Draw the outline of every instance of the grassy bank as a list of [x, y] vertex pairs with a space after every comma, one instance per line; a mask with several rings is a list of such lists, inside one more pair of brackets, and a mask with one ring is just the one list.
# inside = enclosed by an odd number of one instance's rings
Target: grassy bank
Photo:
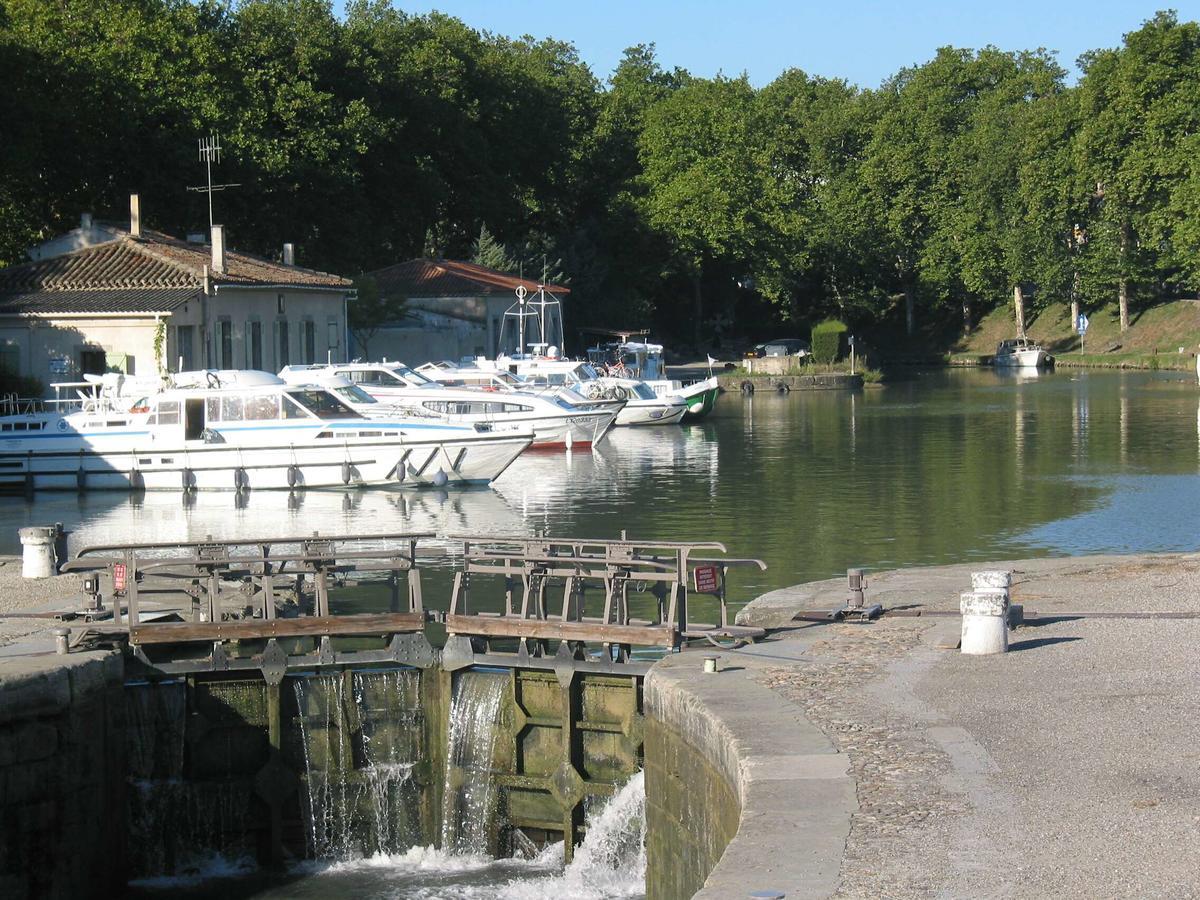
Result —
[[[1175, 300], [1141, 310], [1131, 309], [1129, 330], [1121, 334], [1117, 304], [1088, 312], [1089, 328], [1081, 349], [1080, 337], [1074, 332], [1068, 305], [1059, 303], [1043, 312], [1027, 324], [1027, 334], [1053, 354], [1059, 366], [1075, 366], [1185, 370], [1194, 368], [1200, 344], [1200, 302], [1192, 300]], [[947, 360], [952, 364], [977, 364], [981, 357], [990, 357], [1001, 339], [1014, 337], [1013, 311], [1009, 306], [994, 311], [984, 318], [974, 330], [951, 349]]]
[[[844, 360], [833, 363], [799, 363], [790, 367], [787, 371], [779, 373], [750, 373], [742, 366], [719, 373], [725, 375], [751, 378], [765, 378], [778, 377], [782, 375], [791, 376], [834, 374], [852, 375], [849, 360]], [[883, 376], [880, 370], [864, 366], [860, 361], [855, 364], [853, 374], [861, 375], [865, 384], [881, 381]]]

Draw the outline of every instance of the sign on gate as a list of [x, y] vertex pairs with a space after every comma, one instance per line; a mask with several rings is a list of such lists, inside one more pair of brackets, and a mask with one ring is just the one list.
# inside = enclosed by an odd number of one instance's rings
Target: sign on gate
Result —
[[719, 593], [719, 567], [712, 565], [702, 565], [695, 568], [693, 572], [694, 590], [698, 593]]
[[113, 568], [113, 581], [114, 593], [124, 593], [126, 589], [127, 579], [127, 566], [123, 563], [114, 563]]

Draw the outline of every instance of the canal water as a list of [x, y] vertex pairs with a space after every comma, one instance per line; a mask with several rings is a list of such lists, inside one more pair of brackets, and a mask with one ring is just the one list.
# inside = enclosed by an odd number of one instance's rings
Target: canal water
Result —
[[[524, 454], [492, 488], [459, 490], [212, 494], [48, 494], [0, 499], [0, 552], [18, 553], [17, 526], [61, 521], [71, 532], [70, 547], [121, 542], [401, 531], [455, 534], [615, 537], [622, 531], [638, 539], [723, 541], [731, 555], [762, 558], [768, 570], [738, 569], [730, 584], [738, 604], [776, 587], [838, 575], [851, 565], [879, 569], [1049, 555], [1195, 550], [1200, 526], [1200, 392], [1194, 380], [1174, 373], [1069, 372], [1029, 375], [970, 370], [935, 372], [859, 392], [725, 394], [707, 420], [684, 428], [619, 429], [592, 452]], [[244, 873], [237, 860], [221, 859], [197, 867], [196, 874], [243, 875], [223, 888], [189, 879], [141, 883], [142, 896], [284, 896], [441, 897], [638, 896], [641, 859], [626, 846], [616, 858], [601, 846], [581, 855], [586, 863], [564, 871], [554, 850], [522, 860], [490, 861], [471, 852], [469, 839], [456, 855], [422, 848], [365, 859], [307, 864], [283, 878]], [[453, 558], [429, 561], [425, 602], [433, 608], [444, 606]], [[639, 801], [632, 793], [615, 815], [614, 840], [630, 831]]]
[[[740, 604], [772, 588], [838, 575], [851, 565], [878, 569], [1028, 556], [1196, 549], [1200, 520], [1200, 392], [1193, 378], [1174, 373], [1070, 372], [1029, 375], [969, 370], [936, 372], [865, 391], [724, 394], [710, 417], [692, 426], [615, 430], [594, 452], [527, 452], [490, 488], [443, 491], [280, 492], [181, 494], [62, 493], [0, 499], [0, 552], [18, 553], [17, 526], [59, 521], [72, 531], [70, 547], [124, 541], [157, 541], [405, 530], [459, 534], [615, 537], [623, 530], [638, 539], [723, 541], [732, 555], [762, 558], [768, 570], [738, 570], [730, 585]], [[427, 605], [445, 602], [437, 569], [449, 570], [454, 560], [433, 561]]]

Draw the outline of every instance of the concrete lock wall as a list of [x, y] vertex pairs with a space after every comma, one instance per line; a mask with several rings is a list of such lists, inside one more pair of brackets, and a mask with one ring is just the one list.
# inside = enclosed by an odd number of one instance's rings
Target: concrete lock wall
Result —
[[9, 900], [119, 896], [124, 880], [123, 868], [113, 862], [123, 859], [124, 830], [113, 825], [120, 821], [124, 791], [122, 661], [118, 654], [95, 652], [13, 659], [0, 662], [0, 895]]
[[753, 680], [749, 667], [734, 667], [716, 674], [704, 674], [696, 654], [667, 657], [652, 669], [645, 683], [647, 832], [647, 900], [743, 898], [757, 891], [794, 898], [826, 897], [836, 891], [842, 854], [857, 801], [846, 755], [838, 753], [821, 731], [807, 722], [790, 702]]

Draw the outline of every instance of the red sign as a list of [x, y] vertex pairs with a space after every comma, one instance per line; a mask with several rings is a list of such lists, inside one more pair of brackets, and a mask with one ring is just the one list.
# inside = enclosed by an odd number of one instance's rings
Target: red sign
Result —
[[695, 567], [693, 574], [695, 591], [699, 593], [719, 593], [719, 570], [718, 566], [705, 565]]
[[126, 590], [127, 570], [125, 563], [114, 563], [113, 568], [113, 585], [115, 593], [122, 593]]

